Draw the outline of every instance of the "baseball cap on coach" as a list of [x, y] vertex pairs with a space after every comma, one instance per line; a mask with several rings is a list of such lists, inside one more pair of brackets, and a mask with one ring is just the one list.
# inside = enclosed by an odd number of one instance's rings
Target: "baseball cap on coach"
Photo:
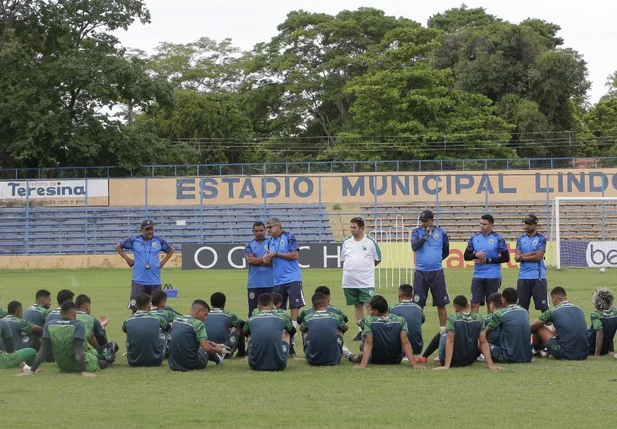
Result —
[[538, 224], [538, 217], [533, 214], [529, 214], [523, 219], [523, 223], [528, 224]]
[[423, 221], [429, 220], [434, 218], [434, 215], [432, 211], [428, 210], [423, 210], [425, 211], [422, 211], [419, 217], [420, 220]]
[[148, 219], [146, 220], [144, 220], [141, 224], [141, 228], [154, 227], [154, 222], [152, 220]]

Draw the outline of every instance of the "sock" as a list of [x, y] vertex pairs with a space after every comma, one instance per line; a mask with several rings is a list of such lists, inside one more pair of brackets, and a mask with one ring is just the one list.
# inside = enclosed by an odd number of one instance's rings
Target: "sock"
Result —
[[356, 355], [352, 353], [350, 353], [346, 356], [348, 360], [348, 361], [353, 363], [354, 359], [355, 359]]
[[440, 333], [441, 333], [445, 332], [446, 328], [445, 326], [440, 326]]
[[358, 326], [358, 330], [361, 334], [363, 330], [362, 331], [362, 327]]
[[241, 335], [238, 342], [237, 352], [237, 356], [242, 357], [246, 355], [246, 337], [243, 335]]
[[292, 324], [294, 328], [296, 328], [297, 331], [298, 325], [297, 321], [293, 320], [292, 319]]

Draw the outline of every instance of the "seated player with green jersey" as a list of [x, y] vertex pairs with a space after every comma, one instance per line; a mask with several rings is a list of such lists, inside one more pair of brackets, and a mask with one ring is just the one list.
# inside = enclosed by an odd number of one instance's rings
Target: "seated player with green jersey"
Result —
[[493, 343], [489, 340], [489, 348], [493, 362], [506, 363], [530, 363], [532, 359], [532, 354], [530, 342], [531, 331], [528, 311], [516, 304], [518, 300], [518, 294], [516, 290], [512, 288], [505, 288], [501, 294], [501, 299], [503, 307], [494, 311], [491, 322], [486, 328], [486, 335], [487, 339], [492, 335], [494, 331], [499, 331], [499, 336], [498, 341]]
[[359, 368], [365, 368], [369, 363], [381, 365], [386, 364], [401, 364], [404, 353], [413, 369], [425, 369], [416, 363], [408, 336], [408, 328], [405, 319], [397, 315], [388, 313], [389, 306], [384, 296], [376, 295], [369, 301], [369, 315], [362, 320], [363, 336], [363, 342], [360, 347], [362, 354], [354, 355], [344, 346], [343, 353], [350, 362], [359, 363]]
[[[586, 321], [584, 312], [577, 306], [569, 302], [564, 287], [554, 287], [550, 294], [553, 306], [544, 312], [539, 319], [531, 323], [531, 330], [534, 335], [533, 344], [533, 354], [539, 354], [542, 348], [546, 347], [551, 356], [559, 360], [583, 360], [587, 358], [589, 350]], [[544, 326], [551, 323], [555, 326], [556, 332]]]
[[313, 312], [306, 314], [303, 318], [299, 328], [303, 335], [304, 348], [305, 358], [309, 364], [316, 366], [339, 365], [342, 355], [343, 339], [343, 335], [348, 329], [347, 325], [340, 314], [328, 311], [328, 297], [322, 293], [317, 292], [313, 295], [312, 300]]
[[0, 319], [4, 318], [7, 314], [7, 311], [4, 309], [0, 307]]
[[408, 333], [408, 338], [411, 344], [414, 355], [421, 355], [423, 347], [422, 325], [425, 321], [425, 318], [422, 307], [414, 302], [414, 294], [413, 287], [408, 284], [403, 284], [399, 286], [398, 297], [399, 302], [390, 308], [390, 313], [404, 318], [407, 323]]
[[151, 303], [151, 296], [146, 293], [140, 293], [135, 299], [136, 312], [123, 322], [122, 331], [126, 333], [127, 359], [129, 365], [133, 367], [158, 366], [162, 364], [167, 344], [167, 338], [164, 332], [168, 325], [165, 320], [150, 313]]
[[[51, 302], [51, 292], [42, 288], [35, 293], [35, 303], [29, 307], [24, 311], [23, 318], [34, 325], [43, 328], [48, 314], [52, 311], [50, 310]], [[23, 347], [34, 347], [37, 351], [40, 347], [40, 343], [35, 336], [30, 336], [29, 341], [25, 343], [21, 342]]]
[[77, 319], [77, 305], [70, 301], [63, 304], [61, 308], [60, 318], [46, 323], [41, 341], [41, 347], [32, 366], [30, 373], [35, 373], [47, 354], [48, 350], [52, 350], [57, 366], [61, 372], [80, 372], [82, 376], [91, 377], [95, 376], [94, 372], [106, 368], [113, 362], [117, 353], [117, 348], [104, 355], [88, 348], [87, 342], [86, 325]]
[[[493, 314], [500, 310], [504, 308], [504, 306], [501, 293], [497, 292], [490, 295], [487, 303], [489, 310], [489, 314], [486, 315], [485, 320], [485, 326], [488, 327], [493, 320]], [[500, 327], [493, 327], [486, 335], [487, 340], [490, 348], [490, 344], [499, 344], [500, 338]]]
[[57, 293], [56, 298], [58, 305], [58, 307], [50, 312], [49, 313], [46, 318], [45, 323], [49, 323], [51, 321], [56, 320], [61, 318], [61, 308], [63, 304], [69, 302], [73, 302], [75, 295], [71, 290], [66, 289], [62, 289]]
[[39, 338], [43, 332], [43, 328], [33, 324], [23, 318], [23, 307], [21, 303], [17, 301], [11, 301], [7, 308], [7, 315], [3, 319], [8, 325], [12, 334], [13, 348], [16, 350], [23, 348], [31, 348], [25, 345], [32, 344], [30, 338], [34, 336]]
[[248, 341], [248, 362], [251, 369], [259, 371], [281, 371], [286, 368], [290, 347], [290, 339], [296, 332], [289, 316], [285, 312], [275, 311], [272, 294], [264, 293], [258, 297], [258, 314], [249, 318], [244, 327], [244, 333]]
[[245, 323], [235, 313], [225, 310], [226, 298], [225, 294], [219, 292], [212, 294], [210, 300], [211, 308], [204, 323], [208, 337], [212, 342], [223, 344], [230, 350], [229, 358], [238, 349], [240, 358], [245, 356], [245, 345], [244, 336], [242, 330]]
[[453, 301], [455, 312], [447, 316], [446, 330], [441, 336], [439, 350], [439, 355], [441, 366], [434, 368], [436, 370], [446, 370], [452, 367], [461, 367], [468, 366], [475, 362], [481, 352], [485, 357], [488, 368], [492, 370], [501, 370], [501, 367], [495, 366], [492, 361], [486, 337], [484, 319], [480, 314], [471, 312], [471, 308], [469, 302], [465, 296], [459, 295]]
[[[280, 308], [282, 304], [282, 297], [279, 293], [275, 292], [272, 292], [271, 294], [273, 305], [273, 309], [271, 310], [276, 313], [283, 314], [287, 314], [286, 311]], [[254, 309], [250, 317], [258, 315], [260, 312], [259, 304], [258, 307]]]
[[25, 348], [16, 351], [13, 346], [13, 342], [11, 329], [7, 322], [1, 319], [0, 320], [0, 369], [17, 368], [23, 363], [27, 365], [32, 365], [33, 362], [36, 355], [36, 350], [29, 348]]
[[166, 322], [168, 327], [163, 330], [166, 336], [166, 342], [165, 359], [169, 358], [169, 350], [171, 342], [171, 328], [174, 320], [178, 317], [183, 315], [167, 305], [168, 296], [165, 291], [161, 290], [152, 293], [152, 298], [150, 314], [160, 318]]
[[206, 318], [210, 309], [209, 305], [205, 301], [197, 299], [192, 303], [190, 314], [178, 317], [172, 325], [170, 352], [168, 363], [171, 370], [176, 371], [186, 371], [201, 370], [206, 368], [209, 360], [213, 361], [218, 365], [223, 364], [223, 358], [222, 354], [229, 352], [223, 345], [209, 341], [203, 322]]
[[91, 307], [91, 299], [87, 296], [82, 294], [76, 297], [75, 302], [78, 307], [78, 320], [80, 314], [86, 314], [92, 318], [87, 320], [92, 324], [92, 331], [91, 344], [96, 348], [106, 345], [108, 342], [105, 330], [110, 321], [106, 316], [101, 316], [100, 321], [91, 315], [92, 310]]
[[[348, 318], [343, 311], [336, 307], [330, 304], [331, 296], [330, 289], [326, 286], [318, 286], [313, 293], [320, 293], [326, 296], [327, 302], [327, 311], [330, 313], [339, 315], [343, 319], [345, 323], [348, 323]], [[315, 312], [315, 310], [312, 306], [308, 308], [304, 309], [299, 313], [297, 322], [299, 326], [305, 317], [310, 314]]]
[[591, 325], [588, 330], [589, 348], [589, 355], [598, 358], [614, 351], [614, 337], [617, 330], [617, 310], [613, 306], [615, 298], [611, 290], [607, 288], [599, 288], [594, 293], [592, 297], [592, 301], [596, 310], [591, 313]]

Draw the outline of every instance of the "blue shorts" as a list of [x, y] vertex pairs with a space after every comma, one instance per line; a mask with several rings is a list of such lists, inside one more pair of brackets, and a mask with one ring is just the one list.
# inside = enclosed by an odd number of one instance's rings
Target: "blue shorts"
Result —
[[258, 302], [259, 296], [265, 293], [273, 293], [273, 287], [265, 287], [263, 288], [250, 288], [247, 290], [248, 306], [248, 317], [250, 318], [253, 312], [258, 306]]
[[478, 304], [483, 305], [487, 302], [489, 297], [493, 294], [499, 292], [501, 284], [501, 278], [472, 278], [471, 289], [470, 302], [474, 304]]
[[445, 280], [444, 270], [430, 271], [422, 271], [416, 270], [414, 276], [413, 284], [414, 292], [414, 301], [423, 308], [426, 305], [429, 289], [431, 293], [433, 301], [432, 306], [444, 306], [450, 303], [449, 297]]
[[297, 309], [301, 308], [305, 306], [305, 302], [303, 293], [302, 282], [298, 281], [280, 285], [274, 286], [273, 292], [279, 293], [282, 297], [282, 303], [280, 308], [284, 310], [288, 309], [287, 302], [289, 300], [289, 309]]

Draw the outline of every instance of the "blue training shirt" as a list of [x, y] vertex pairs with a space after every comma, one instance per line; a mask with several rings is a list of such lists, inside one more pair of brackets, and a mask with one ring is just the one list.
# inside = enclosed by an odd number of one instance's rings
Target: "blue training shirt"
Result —
[[[492, 232], [486, 236], [480, 232], [470, 238], [467, 246], [467, 250], [471, 250], [475, 253], [482, 251], [486, 252], [487, 258], [492, 259], [496, 259], [500, 257], [502, 252], [507, 250], [506, 242], [499, 234]], [[502, 278], [501, 268], [501, 264], [486, 264], [480, 265], [476, 264], [474, 270], [473, 278], [486, 279]]]
[[[274, 271], [272, 266], [248, 265], [248, 271], [249, 269], [247, 289], [272, 287], [274, 284]], [[245, 258], [252, 254], [255, 257], [260, 258], [265, 256], [269, 240], [265, 239], [261, 242], [254, 239], [245, 245]]]
[[[517, 241], [516, 250], [520, 250], [523, 254], [535, 251], [542, 251], [546, 252], [546, 246], [547, 240], [545, 236], [537, 232], [535, 236], [531, 237], [527, 234], [524, 234], [519, 237]], [[520, 262], [519, 279], [546, 279], [546, 267], [543, 258], [541, 261], [535, 262]]]
[[[436, 227], [429, 238], [416, 253], [416, 269], [419, 271], [437, 271], [443, 269], [442, 263], [443, 257], [443, 249], [449, 246], [449, 243], [447, 234], [443, 229]], [[413, 229], [412, 236], [412, 242], [423, 238], [426, 233], [425, 229], [421, 227], [417, 227]]]
[[[169, 253], [170, 249], [170, 245], [162, 238], [154, 235], [151, 240], [145, 241], [141, 235], [137, 235], [120, 242], [120, 246], [124, 249], [133, 251], [134, 259], [133, 273], [132, 280], [142, 285], [161, 285], [161, 279], [160, 275], [161, 269], [160, 265], [159, 252]], [[149, 265], [149, 269], [146, 269], [146, 265]]]
[[[276, 257], [272, 259], [274, 275], [274, 286], [277, 286], [294, 282], [298, 282], [302, 281], [302, 276], [299, 264], [297, 260], [288, 260]], [[281, 253], [288, 253], [299, 250], [299, 244], [293, 234], [285, 231], [277, 238], [271, 237], [268, 241], [268, 248], [270, 252]]]

